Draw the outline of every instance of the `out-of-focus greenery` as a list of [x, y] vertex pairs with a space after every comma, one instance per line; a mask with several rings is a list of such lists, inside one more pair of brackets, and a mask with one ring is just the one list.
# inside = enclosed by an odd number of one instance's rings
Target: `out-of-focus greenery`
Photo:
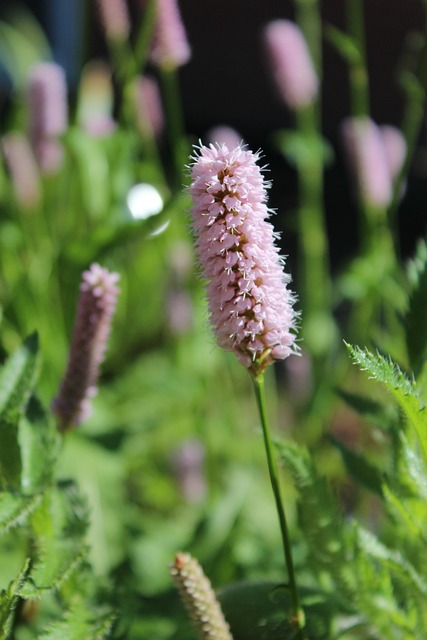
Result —
[[[220, 600], [236, 640], [271, 640], [284, 636], [287, 599], [279, 532], [266, 474], [257, 415], [249, 378], [232, 356], [217, 349], [210, 334], [203, 290], [194, 262], [187, 215], [190, 202], [183, 184], [190, 143], [175, 121], [168, 139], [157, 139], [141, 129], [135, 111], [134, 83], [145, 65], [144, 38], [138, 38], [136, 50], [126, 50], [139, 64], [123, 71], [124, 51], [116, 41], [111, 50], [115, 127], [101, 136], [90, 135], [79, 119], [79, 108], [85, 100], [84, 85], [71, 108], [69, 127], [60, 140], [65, 160], [53, 175], [36, 174], [36, 197], [23, 201], [6, 161], [0, 166], [0, 347], [4, 363], [0, 381], [0, 639], [33, 640], [116, 638], [164, 640], [195, 638], [172, 585], [167, 568], [178, 550], [187, 549], [198, 558], [215, 586], [221, 587]], [[278, 428], [277, 445], [298, 578], [310, 639], [423, 639], [426, 626], [427, 570], [425, 556], [427, 453], [425, 410], [426, 389], [427, 249], [422, 240], [410, 266], [400, 264], [388, 243], [364, 247], [331, 285], [331, 296], [324, 308], [302, 315], [302, 357], [271, 369], [267, 374], [269, 411]], [[49, 408], [65, 369], [81, 274], [94, 260], [120, 273], [120, 298], [93, 415], [85, 424], [63, 438], [56, 430]], [[27, 140], [26, 76], [32, 63], [49, 55], [48, 46], [34, 22], [21, 16], [16, 22], [0, 25], [1, 58], [13, 82], [13, 95], [1, 133], [3, 138], [12, 132]], [[138, 183], [153, 185], [164, 202], [158, 215], [136, 220], [129, 206], [129, 190]], [[298, 136], [276, 136], [286, 158], [304, 170], [308, 157], [325, 158], [324, 145]], [[195, 494], [186, 492], [178, 466], [182, 449], [203, 447]], [[355, 36], [334, 34], [340, 49], [357, 46]], [[415, 71], [410, 79], [422, 102], [423, 88]]]

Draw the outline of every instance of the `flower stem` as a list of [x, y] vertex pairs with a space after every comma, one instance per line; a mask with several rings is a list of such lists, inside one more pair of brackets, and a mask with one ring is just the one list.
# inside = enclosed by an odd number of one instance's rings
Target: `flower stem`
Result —
[[297, 631], [296, 640], [304, 640], [305, 636], [304, 628], [305, 624], [304, 612], [301, 608], [293, 563], [288, 527], [279, 484], [278, 471], [273, 452], [273, 447], [266, 407], [264, 384], [264, 375], [262, 372], [260, 375], [252, 377], [258, 407], [262, 425], [265, 448], [267, 459], [269, 474], [275, 500], [280, 526], [284, 553], [287, 570], [292, 607], [291, 614], [291, 622]]

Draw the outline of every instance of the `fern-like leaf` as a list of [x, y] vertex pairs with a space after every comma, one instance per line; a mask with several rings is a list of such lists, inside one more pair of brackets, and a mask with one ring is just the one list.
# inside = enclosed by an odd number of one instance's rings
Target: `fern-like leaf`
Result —
[[8, 640], [11, 632], [14, 620], [16, 607], [19, 600], [17, 593], [22, 585], [25, 581], [28, 571], [29, 562], [27, 562], [18, 577], [10, 583], [7, 589], [0, 591], [0, 640]]
[[25, 521], [41, 503], [43, 497], [41, 493], [30, 496], [18, 495], [8, 492], [0, 492], [0, 536], [15, 527], [22, 525]]
[[110, 632], [116, 617], [111, 611], [99, 610], [91, 610], [86, 603], [80, 601], [74, 604], [61, 621], [57, 622], [49, 629], [40, 636], [39, 640], [101, 640], [110, 637]]
[[377, 380], [383, 383], [392, 393], [399, 404], [406, 417], [409, 424], [415, 431], [422, 449], [425, 460], [427, 463], [427, 413], [424, 409], [417, 392], [414, 382], [404, 374], [396, 363], [380, 354], [373, 354], [367, 349], [361, 349], [356, 346], [346, 345], [354, 361], [362, 370], [366, 370], [369, 373]]

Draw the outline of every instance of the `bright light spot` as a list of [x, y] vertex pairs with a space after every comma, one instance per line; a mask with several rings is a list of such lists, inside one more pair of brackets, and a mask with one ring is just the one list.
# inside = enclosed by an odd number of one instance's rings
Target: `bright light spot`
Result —
[[149, 184], [142, 183], [132, 186], [127, 195], [127, 205], [131, 215], [135, 219], [146, 219], [159, 213], [163, 207], [163, 201], [161, 196], [155, 187]]

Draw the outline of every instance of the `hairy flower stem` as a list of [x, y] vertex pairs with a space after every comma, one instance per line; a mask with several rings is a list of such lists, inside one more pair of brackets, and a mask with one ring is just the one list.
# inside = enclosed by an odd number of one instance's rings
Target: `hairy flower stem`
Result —
[[281, 494], [277, 467], [273, 452], [273, 447], [266, 407], [264, 384], [264, 374], [261, 374], [256, 377], [252, 376], [257, 403], [263, 431], [263, 435], [270, 479], [276, 505], [282, 537], [283, 548], [288, 575], [289, 587], [292, 605], [290, 624], [294, 625], [297, 635], [295, 636], [297, 640], [305, 640], [306, 636], [304, 629], [305, 625], [305, 617], [302, 609], [300, 603], [294, 568], [287, 522]]

